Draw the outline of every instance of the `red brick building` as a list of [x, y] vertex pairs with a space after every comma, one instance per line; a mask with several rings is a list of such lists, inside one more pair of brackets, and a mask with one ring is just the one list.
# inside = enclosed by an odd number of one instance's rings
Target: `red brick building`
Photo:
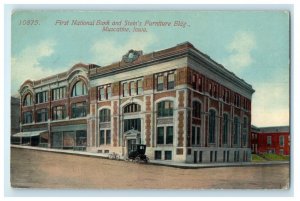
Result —
[[273, 153], [283, 155], [290, 155], [290, 135], [289, 126], [269, 127], [263, 127], [259, 128], [252, 126], [251, 135], [251, 147], [252, 153], [258, 154], [265, 153]]
[[191, 163], [250, 161], [251, 99], [254, 91], [250, 85], [198, 50], [191, 44], [187, 42], [170, 48], [144, 55], [142, 51], [131, 50], [119, 61], [110, 65], [101, 67], [94, 65], [77, 64], [67, 72], [36, 81], [26, 81], [21, 87], [20, 91], [22, 99], [22, 131], [29, 135], [44, 136], [47, 146], [55, 148], [74, 148], [84, 146], [89, 152], [104, 153], [116, 152], [126, 158], [134, 144], [147, 144], [147, 154], [151, 160], [170, 160]]

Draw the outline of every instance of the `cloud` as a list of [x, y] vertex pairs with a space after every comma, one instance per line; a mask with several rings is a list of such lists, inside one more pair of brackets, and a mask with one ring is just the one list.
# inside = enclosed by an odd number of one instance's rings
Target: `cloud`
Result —
[[235, 34], [233, 39], [230, 43], [226, 48], [229, 53], [230, 53], [229, 57], [224, 60], [223, 63], [224, 63], [226, 67], [235, 72], [239, 72], [244, 68], [252, 64], [254, 60], [251, 55], [251, 51], [256, 47], [256, 40], [253, 34], [248, 32], [242, 31], [240, 31]]
[[46, 57], [50, 57], [54, 52], [55, 41], [50, 40], [45, 40], [26, 48], [21, 51], [18, 55], [12, 56], [11, 63], [11, 94], [14, 95], [18, 93], [18, 89], [25, 80], [30, 79], [34, 80], [38, 79], [57, 73], [61, 71], [61, 69], [55, 69], [57, 70], [47, 68], [43, 68], [42, 64], [41, 64], [40, 60]]
[[258, 126], [272, 126], [289, 125], [289, 90], [288, 83], [263, 83], [255, 86], [254, 87], [256, 91], [253, 96], [252, 107], [252, 124]]
[[91, 48], [91, 52], [94, 56], [93, 61], [96, 64], [102, 65], [107, 65], [117, 61], [121, 60], [122, 56], [128, 52], [128, 50], [134, 49], [135, 50], [142, 50], [143, 52], [147, 52], [150, 45], [155, 44], [153, 43], [157, 42], [157, 37], [153, 34], [149, 33], [147, 34], [135, 34], [131, 35], [129, 39], [126, 42], [120, 43], [118, 39], [118, 41], [111, 39], [104, 39], [97, 41], [93, 44]]

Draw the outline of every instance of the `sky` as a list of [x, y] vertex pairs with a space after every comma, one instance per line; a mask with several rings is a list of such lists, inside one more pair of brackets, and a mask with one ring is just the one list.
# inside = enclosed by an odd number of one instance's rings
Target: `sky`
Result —
[[[289, 67], [290, 63], [289, 56], [289, 13], [282, 11], [166, 11], [121, 12], [111, 11], [104, 12], [88, 11], [78, 12], [74, 11], [15, 11], [12, 16], [11, 31], [11, 94], [16, 95], [21, 84], [28, 79], [33, 80], [68, 70], [76, 63], [91, 63], [103, 66], [119, 60], [131, 49], [143, 50], [144, 54], [174, 46], [185, 41], [189, 41], [198, 49], [228, 69], [251, 85], [255, 91], [252, 100], [252, 124], [259, 127], [289, 125]], [[128, 27], [131, 32], [103, 32], [103, 25], [96, 25], [97, 19], [104, 23], [109, 22], [109, 28], [126, 28], [125, 21], [129, 21], [137, 27], [146, 28], [147, 32], [133, 32], [133, 26]], [[172, 26], [144, 26], [147, 20], [154, 22], [170, 22]], [[94, 22], [94, 25], [72, 25], [72, 20]], [[174, 26], [175, 21], [178, 21], [186, 26]], [[65, 22], [66, 26], [59, 22]]]

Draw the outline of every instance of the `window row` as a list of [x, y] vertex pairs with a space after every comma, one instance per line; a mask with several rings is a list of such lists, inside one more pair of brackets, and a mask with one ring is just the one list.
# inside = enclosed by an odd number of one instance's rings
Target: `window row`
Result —
[[[242, 146], [247, 146], [248, 140], [248, 120], [245, 116], [243, 119], [242, 125], [240, 122], [240, 118], [236, 117], [234, 117], [233, 124], [233, 145], [239, 145], [240, 140], [240, 136], [242, 137], [241, 142]], [[216, 143], [216, 116], [216, 111], [214, 110], [209, 110], [209, 135], [208, 139], [209, 143], [213, 144]], [[223, 126], [222, 133], [222, 144], [227, 144], [228, 142], [229, 117], [227, 113], [223, 114], [222, 123], [222, 128]]]
[[165, 86], [164, 82], [165, 78], [165, 75], [161, 74], [157, 75], [156, 80], [157, 85], [156, 86], [156, 90], [159, 91], [174, 89], [175, 87], [175, 77], [174, 73], [168, 73], [166, 77], [167, 81], [167, 85]]
[[[279, 145], [283, 147], [285, 145], [284, 140], [284, 136], [279, 136]], [[272, 136], [267, 136], [267, 145], [272, 145]]]
[[98, 99], [99, 101], [104, 100], [110, 99], [112, 95], [112, 92], [111, 85], [104, 85], [99, 87], [98, 88]]
[[[79, 81], [73, 86], [72, 90], [71, 97], [81, 96], [83, 95], [87, 95], [87, 89], [86, 85], [83, 81]], [[60, 87], [51, 90], [51, 94], [52, 100], [59, 100], [64, 98], [67, 96], [66, 87]], [[49, 98], [48, 95], [48, 91], [42, 91], [44, 92], [39, 92], [35, 94], [35, 103], [38, 104], [48, 102]], [[25, 106], [29, 106], [33, 105], [33, 102], [32, 95], [28, 93], [24, 98], [22, 105]]]
[[[72, 104], [72, 118], [74, 118], [85, 117], [87, 114], [87, 106], [86, 102], [82, 102], [78, 103]], [[52, 120], [61, 120], [66, 118], [67, 116], [67, 111], [65, 106], [57, 106], [52, 108]], [[36, 111], [36, 122], [44, 122], [48, 121], [48, 109], [44, 108]], [[33, 122], [32, 112], [28, 111], [23, 113], [23, 122], [24, 124]]]
[[143, 81], [141, 80], [135, 80], [137, 81], [132, 81], [123, 83], [122, 86], [122, 91], [123, 89], [122, 93], [123, 97], [138, 95], [144, 94], [143, 93]]

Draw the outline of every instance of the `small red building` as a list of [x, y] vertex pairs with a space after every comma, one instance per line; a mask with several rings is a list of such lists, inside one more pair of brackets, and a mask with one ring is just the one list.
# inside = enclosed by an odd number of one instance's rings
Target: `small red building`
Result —
[[252, 125], [251, 130], [251, 147], [252, 153], [258, 154], [263, 153], [273, 153], [283, 155], [290, 155], [290, 135], [289, 126], [268, 127], [264, 127], [258, 128]]

